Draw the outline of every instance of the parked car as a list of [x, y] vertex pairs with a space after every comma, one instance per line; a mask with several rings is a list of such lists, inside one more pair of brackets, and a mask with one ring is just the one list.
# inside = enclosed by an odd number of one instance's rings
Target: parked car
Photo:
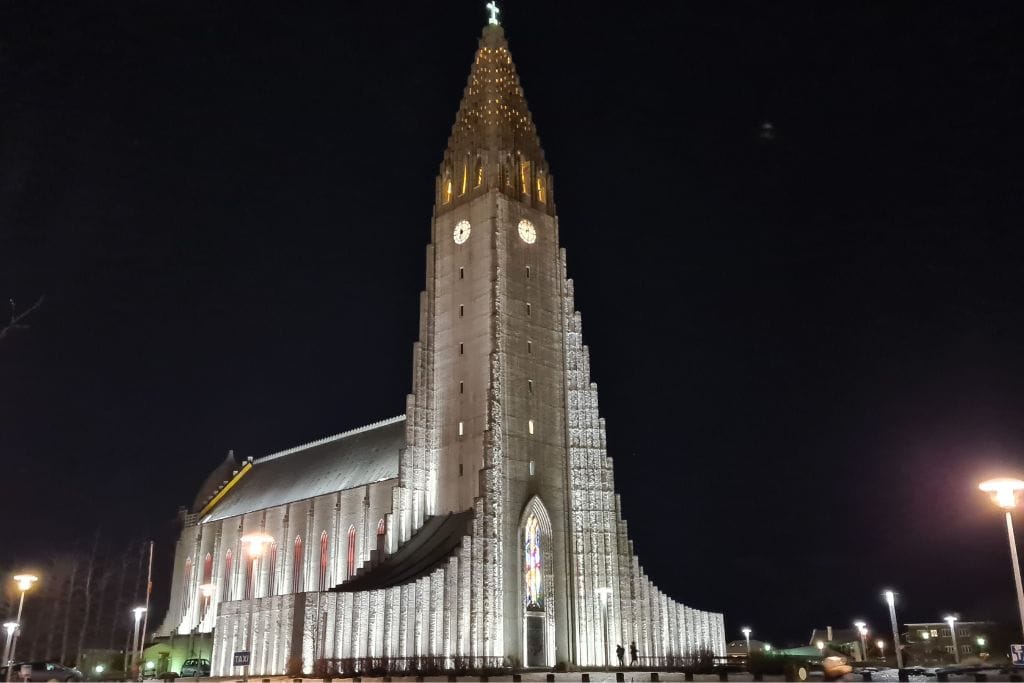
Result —
[[193, 658], [185, 660], [179, 673], [181, 677], [205, 677], [210, 675], [210, 664], [209, 660], [200, 658]]
[[[54, 681], [62, 683], [67, 682], [79, 682], [85, 680], [82, 672], [75, 668], [67, 667], [55, 662], [28, 662], [14, 664], [10, 678], [11, 682], [23, 680], [21, 676], [21, 667], [25, 664], [31, 665], [31, 672], [28, 680], [34, 682], [43, 682]], [[7, 678], [7, 667], [0, 667], [0, 677]]]

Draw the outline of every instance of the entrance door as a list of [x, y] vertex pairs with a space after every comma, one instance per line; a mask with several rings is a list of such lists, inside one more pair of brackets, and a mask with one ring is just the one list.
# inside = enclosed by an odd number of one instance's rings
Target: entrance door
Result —
[[547, 666], [545, 654], [545, 616], [543, 612], [537, 613], [528, 613], [526, 617], [526, 667], [543, 667]]

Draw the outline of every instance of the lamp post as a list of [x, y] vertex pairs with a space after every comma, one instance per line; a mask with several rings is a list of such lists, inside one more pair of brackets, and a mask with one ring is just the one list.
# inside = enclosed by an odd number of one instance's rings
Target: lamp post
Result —
[[866, 622], [862, 621], [855, 621], [854, 625], [858, 632], [860, 637], [861, 649], [861, 661], [866, 661], [866, 634], [867, 636]]
[[130, 661], [130, 671], [134, 681], [138, 677], [139, 634], [141, 618], [146, 611], [146, 607], [136, 607], [131, 610], [134, 616], [134, 626], [132, 642], [132, 649]]
[[957, 617], [953, 615], [949, 615], [943, 618], [949, 626], [951, 634], [953, 646], [955, 663], [959, 665], [960, 661], [959, 652], [957, 646], [955, 627], [955, 624]]
[[746, 642], [746, 649], [747, 657], [749, 658], [751, 652], [750, 643], [750, 637], [752, 630], [748, 627], [743, 627], [741, 630], [745, 638]]
[[25, 596], [25, 594], [38, 580], [37, 576], [30, 574], [20, 574], [13, 577], [20, 592], [19, 604], [14, 632], [10, 639], [10, 647], [8, 648], [6, 681], [10, 681], [11, 671], [13, 664], [18, 638], [21, 632], [22, 614]]
[[12, 665], [12, 661], [9, 658], [11, 649], [12, 639], [18, 627], [18, 622], [11, 621], [3, 624], [6, 635], [4, 654], [4, 661], [7, 666], [9, 671]]
[[884, 662], [885, 660], [884, 652], [885, 644], [884, 640], [880, 639], [876, 641], [876, 646], [878, 647], [882, 661]]
[[894, 649], [898, 670], [903, 668], [902, 652], [901, 654], [899, 635], [894, 605], [895, 599], [895, 593], [891, 590], [885, 590], [884, 596], [889, 608], [890, 618], [894, 641]]
[[215, 588], [215, 584], [210, 583], [200, 585], [200, 591], [204, 600], [203, 605], [202, 612], [200, 616], [200, 623], [205, 618], [210, 606], [212, 598]]
[[819, 650], [819, 656], [823, 661], [824, 655], [825, 642], [821, 640], [816, 641], [816, 645]]
[[603, 647], [603, 654], [605, 666], [608, 667], [610, 658], [608, 648], [608, 627], [607, 623], [608, 619], [608, 600], [613, 590], [609, 587], [600, 587], [595, 591], [600, 601], [602, 619]]
[[1017, 596], [1018, 606], [1022, 629], [1024, 634], [1024, 596], [1012, 520], [1011, 510], [1016, 507], [1019, 493], [1024, 487], [1024, 481], [1010, 478], [997, 478], [984, 481], [979, 484], [979, 489], [984, 492], [990, 493], [993, 501], [997, 506], [1004, 510]]
[[[265, 547], [274, 541], [273, 537], [263, 532], [242, 535], [241, 540], [251, 559], [249, 578], [250, 587], [246, 598], [256, 598], [258, 578], [257, 572], [258, 568], [257, 562]], [[249, 632], [252, 626], [252, 607], [250, 604], [249, 615], [249, 623], [246, 627], [243, 645], [244, 650], [248, 650], [250, 646]], [[249, 667], [246, 663], [243, 668], [243, 683], [248, 680]]]

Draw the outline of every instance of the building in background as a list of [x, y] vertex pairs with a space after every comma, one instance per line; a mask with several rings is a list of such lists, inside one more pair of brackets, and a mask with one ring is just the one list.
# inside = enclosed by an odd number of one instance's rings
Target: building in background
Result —
[[[699, 653], [725, 655], [723, 615], [686, 606], [662, 593], [646, 575], [633, 550], [614, 485], [613, 465], [605, 447], [605, 434], [564, 251], [560, 247], [553, 181], [501, 27], [493, 19], [483, 33], [436, 181], [432, 236], [426, 255], [426, 288], [421, 297], [419, 340], [413, 348], [413, 379], [404, 414], [264, 457], [225, 464], [212, 475], [187, 516], [176, 551], [170, 607], [160, 634], [212, 634], [212, 676], [233, 675], [232, 653], [250, 651], [252, 675], [310, 672], [318, 660], [346, 660], [358, 671], [385, 660], [397, 668], [428, 660], [444, 668], [596, 666], [615, 663], [615, 646], [635, 644], [642, 664], [677, 663]], [[395, 188], [397, 202], [408, 189]]]
[[[983, 621], [955, 621], [955, 641], [948, 622], [943, 621], [927, 623], [906, 623], [906, 632], [903, 638], [904, 643], [905, 663], [917, 665], [930, 665], [953, 664], [956, 660], [956, 652], [958, 652], [960, 663], [990, 659], [995, 644], [1002, 639], [1002, 631], [995, 622]], [[1000, 657], [1005, 657], [1001, 649], [995, 653]]]

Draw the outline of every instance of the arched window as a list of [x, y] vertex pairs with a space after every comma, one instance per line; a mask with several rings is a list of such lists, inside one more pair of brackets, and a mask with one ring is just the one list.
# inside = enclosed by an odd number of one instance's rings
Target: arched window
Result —
[[521, 188], [522, 194], [527, 196], [530, 194], [531, 164], [529, 160], [521, 160], [520, 165], [520, 172]]
[[536, 515], [531, 514], [528, 518], [525, 526], [524, 541], [524, 567], [525, 573], [524, 602], [526, 610], [544, 610], [544, 602], [540, 526]]
[[384, 518], [382, 518], [378, 521], [376, 538], [377, 542], [378, 562], [384, 558], [386, 547], [386, 526]]
[[294, 543], [293, 568], [292, 579], [292, 593], [298, 593], [303, 591], [303, 572], [304, 568], [303, 555], [303, 544], [300, 536], [296, 536]]
[[232, 596], [232, 582], [233, 553], [229, 548], [225, 553], [223, 580], [222, 593], [222, 601], [230, 601]]
[[356, 531], [354, 526], [350, 526], [347, 537], [347, 578], [351, 578], [355, 574], [356, 551]]
[[319, 581], [318, 586], [318, 590], [322, 591], [327, 589], [328, 567], [328, 535], [325, 529], [321, 534], [320, 541]]
[[272, 596], [276, 594], [277, 584], [277, 553], [278, 547], [276, 542], [272, 542], [269, 548], [267, 558], [268, 586], [268, 595]]
[[482, 186], [484, 179], [484, 168], [481, 160], [478, 158], [476, 162], [474, 177], [475, 175], [474, 187], [478, 187]]
[[446, 170], [442, 183], [442, 203], [448, 203], [452, 200], [453, 192], [453, 185], [450, 173]]
[[462, 171], [462, 175], [459, 194], [464, 195], [468, 188], [469, 178], [470, 169], [468, 160], [463, 162]]
[[204, 562], [203, 568], [202, 583], [207, 584], [211, 583], [212, 579], [213, 565], [213, 558], [211, 553], [207, 553]]
[[543, 171], [538, 171], [536, 182], [536, 195], [538, 200], [542, 203], [546, 203], [546, 198], [545, 175]]
[[191, 603], [192, 581], [192, 558], [190, 557], [185, 560], [184, 571], [183, 590], [182, 613], [186, 614]]

